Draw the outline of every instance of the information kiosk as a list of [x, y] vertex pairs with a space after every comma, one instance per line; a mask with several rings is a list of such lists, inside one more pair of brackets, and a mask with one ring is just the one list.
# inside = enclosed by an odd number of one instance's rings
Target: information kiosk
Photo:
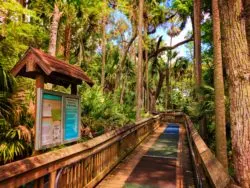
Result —
[[[92, 87], [93, 83], [89, 77], [85, 74], [81, 68], [69, 64], [45, 53], [39, 49], [29, 48], [21, 60], [15, 65], [11, 71], [13, 76], [22, 76], [34, 79], [36, 80], [36, 104], [35, 135], [35, 150], [39, 150], [59, 145], [76, 141], [80, 138], [80, 98], [77, 94], [77, 85], [82, 83], [84, 81]], [[44, 89], [44, 83], [49, 83], [63, 86], [67, 88], [67, 87], [71, 86], [71, 94], [64, 93], [47, 90]]]

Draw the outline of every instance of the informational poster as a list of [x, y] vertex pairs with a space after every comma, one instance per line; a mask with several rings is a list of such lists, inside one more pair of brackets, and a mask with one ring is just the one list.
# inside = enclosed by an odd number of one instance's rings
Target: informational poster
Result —
[[73, 142], [79, 139], [80, 133], [80, 110], [79, 106], [80, 104], [80, 100], [79, 96], [73, 95], [57, 92], [44, 90], [42, 89], [38, 89], [37, 94], [37, 103], [36, 126], [36, 136], [35, 149], [38, 150], [55, 146], [62, 144], [67, 143]]
[[78, 114], [79, 108], [79, 100], [77, 99], [71, 98], [67, 98], [66, 96], [65, 101], [65, 117], [64, 134], [64, 140], [68, 141], [69, 140], [73, 140], [78, 138], [79, 130], [78, 124], [79, 124]]
[[42, 113], [42, 122], [41, 126], [42, 136], [41, 142], [42, 146], [50, 145], [60, 143], [61, 141], [62, 120], [62, 97], [60, 96], [55, 95], [46, 93], [43, 94], [42, 105], [43, 106]]

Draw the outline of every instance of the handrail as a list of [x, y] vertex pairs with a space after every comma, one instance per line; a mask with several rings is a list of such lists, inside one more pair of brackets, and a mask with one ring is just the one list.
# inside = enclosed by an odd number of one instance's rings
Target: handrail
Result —
[[198, 166], [194, 164], [196, 163], [195, 152], [193, 148], [193, 147], [190, 134], [187, 123], [185, 120], [185, 126], [187, 133], [188, 143], [190, 150], [192, 158], [192, 162], [194, 167], [196, 178], [196, 183], [198, 188], [202, 188], [203, 186], [202, 179], [199, 173]]
[[171, 117], [170, 121], [180, 122], [185, 124], [190, 149], [193, 160], [194, 167], [197, 179], [197, 187], [205, 187], [226, 188], [232, 186], [237, 187], [234, 183], [232, 179], [220, 162], [219, 162], [198, 133], [189, 117], [185, 114], [180, 112], [176, 113], [172, 112], [173, 113], [161, 113], [162, 119], [166, 121], [169, 121], [168, 117]]
[[188, 141], [195, 170], [198, 182], [197, 187], [220, 187], [218, 188], [230, 187], [233, 183], [232, 179], [225, 170], [221, 164], [215, 157], [200, 136], [194, 127], [192, 122], [186, 114], [179, 112], [174, 112], [170, 113], [161, 113], [158, 115], [124, 127], [109, 132], [83, 143], [76, 144], [59, 150], [50, 152], [11, 163], [6, 165], [0, 166], [0, 187], [17, 187], [31, 183], [35, 187], [44, 187], [47, 183], [46, 187], [70, 187], [74, 186], [85, 187], [93, 187], [105, 176], [125, 157], [143, 140], [163, 122], [175, 122], [185, 124]]
[[[81, 187], [92, 187], [99, 181], [130, 152], [160, 124], [160, 116], [153, 116], [155, 117], [145, 119], [139, 122], [121, 128], [117, 130], [114, 130], [92, 139], [86, 142], [73, 145], [56, 151], [52, 151], [47, 153], [32, 157], [1, 166], [0, 167], [0, 187], [18, 187], [31, 182], [37, 186], [43, 187], [45, 183], [48, 183], [50, 187], [55, 187], [56, 183], [60, 186], [60, 183], [71, 185], [76, 184], [81, 185]], [[55, 180], [61, 168], [69, 167], [62, 173], [63, 178]], [[47, 182], [46, 179], [50, 178]], [[81, 173], [82, 177], [79, 176]]]

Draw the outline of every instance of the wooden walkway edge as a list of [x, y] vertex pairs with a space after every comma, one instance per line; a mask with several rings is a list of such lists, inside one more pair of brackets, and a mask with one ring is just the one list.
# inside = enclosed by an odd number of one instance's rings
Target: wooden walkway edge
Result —
[[[138, 146], [131, 155], [130, 155], [121, 163], [105, 178], [99, 183], [98, 188], [141, 188], [145, 187], [152, 188], [156, 188], [175, 187], [179, 188], [188, 187], [195, 187], [194, 183], [190, 153], [187, 142], [186, 137], [186, 133], [185, 129], [183, 125], [179, 125], [178, 133], [174, 134], [178, 137], [165, 132], [166, 130], [166, 126], [159, 127], [156, 131]], [[176, 146], [171, 144], [178, 142]], [[170, 148], [165, 151], [165, 147]], [[175, 146], [176, 150], [173, 150]]]
[[126, 181], [132, 172], [133, 170], [139, 162], [143, 155], [145, 155], [149, 148], [153, 145], [160, 135], [164, 130], [165, 127], [158, 127], [160, 128], [156, 129], [154, 133], [147, 138], [134, 150], [132, 154], [131, 154], [122, 161], [113, 171], [97, 185], [97, 188], [122, 188], [125, 184]]

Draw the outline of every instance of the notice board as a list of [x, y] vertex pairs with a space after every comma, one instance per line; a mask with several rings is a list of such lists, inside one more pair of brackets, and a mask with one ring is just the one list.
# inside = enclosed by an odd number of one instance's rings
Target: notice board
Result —
[[79, 96], [66, 94], [64, 93], [49, 91], [39, 88], [37, 91], [37, 102], [36, 125], [36, 138], [35, 149], [38, 150], [53, 147], [62, 144], [77, 141], [80, 137], [80, 100]]
[[65, 120], [64, 135], [64, 139], [65, 141], [69, 141], [76, 138], [77, 137], [79, 133], [78, 122], [79, 122], [78, 115], [78, 110], [79, 108], [78, 103], [78, 99], [70, 98], [66, 97], [65, 100]]

